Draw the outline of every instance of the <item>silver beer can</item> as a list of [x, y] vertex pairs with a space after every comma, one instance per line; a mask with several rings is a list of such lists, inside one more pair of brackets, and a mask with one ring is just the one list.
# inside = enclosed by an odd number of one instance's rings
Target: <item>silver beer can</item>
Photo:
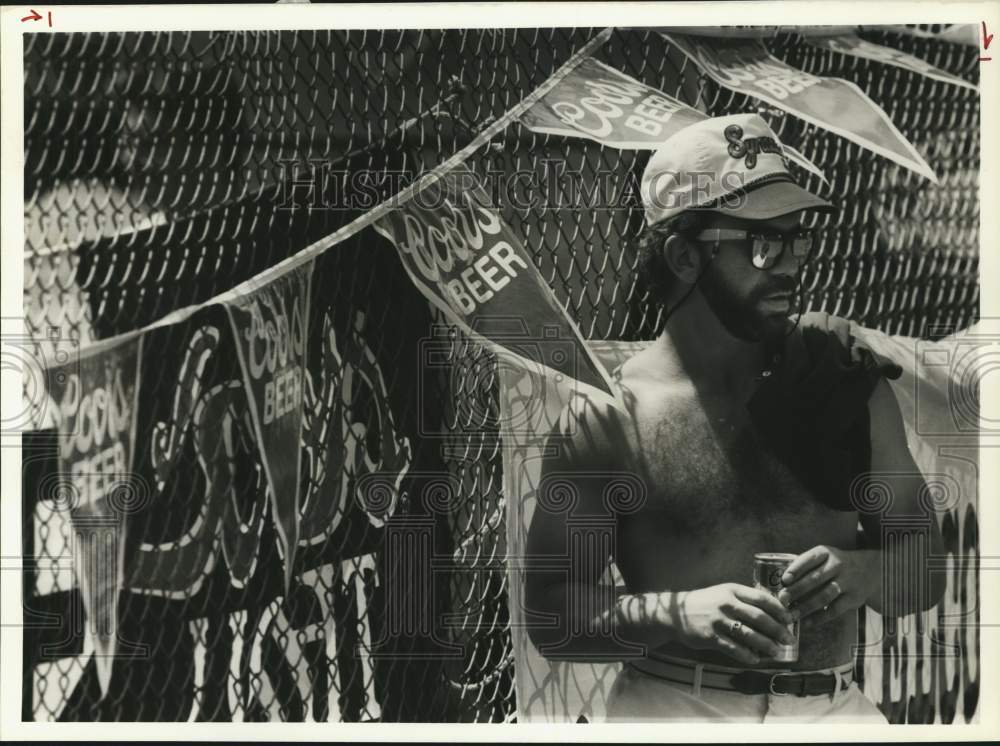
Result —
[[[781, 578], [785, 570], [798, 555], [783, 553], [758, 553], [754, 555], [753, 578], [754, 586], [762, 589], [776, 596], [783, 587]], [[779, 655], [766, 659], [778, 662], [794, 662], [798, 660], [799, 654], [799, 621], [794, 621], [788, 628], [794, 638], [794, 643], [787, 645], [778, 643]]]

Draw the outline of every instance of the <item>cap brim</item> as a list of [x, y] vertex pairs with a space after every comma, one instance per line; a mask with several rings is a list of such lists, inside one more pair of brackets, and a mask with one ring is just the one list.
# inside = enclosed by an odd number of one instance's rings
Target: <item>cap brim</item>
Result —
[[771, 181], [745, 192], [725, 198], [721, 204], [713, 208], [721, 213], [752, 220], [765, 220], [808, 209], [829, 212], [836, 209], [833, 204], [807, 191], [789, 179]]

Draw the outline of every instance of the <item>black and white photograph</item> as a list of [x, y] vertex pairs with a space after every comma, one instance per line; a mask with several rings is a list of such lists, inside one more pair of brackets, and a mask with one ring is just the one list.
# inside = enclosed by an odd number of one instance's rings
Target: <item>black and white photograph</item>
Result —
[[[997, 362], [1000, 346], [998, 183], [996, 42], [1000, 3], [661, 3], [506, 3], [3, 7], [3, 371], [3, 739], [153, 738], [475, 740], [803, 740], [903, 738], [893, 725], [926, 724], [938, 740], [997, 738], [996, 535]], [[796, 730], [720, 729], [732, 723], [795, 725]]]

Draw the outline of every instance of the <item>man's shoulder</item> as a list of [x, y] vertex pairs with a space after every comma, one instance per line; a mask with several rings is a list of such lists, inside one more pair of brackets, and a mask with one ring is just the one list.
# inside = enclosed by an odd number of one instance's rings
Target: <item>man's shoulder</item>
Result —
[[688, 397], [693, 392], [693, 382], [686, 373], [676, 368], [676, 360], [666, 355], [655, 345], [650, 345], [630, 357], [620, 366], [618, 380], [625, 399], [640, 400], [647, 406], [666, 400]]
[[562, 410], [550, 434], [567, 458], [581, 465], [596, 469], [604, 467], [615, 460], [620, 451], [625, 433], [624, 424], [624, 414], [606, 399], [577, 392], [572, 394]]
[[572, 436], [577, 435], [583, 430], [596, 430], [602, 432], [615, 428], [621, 428], [623, 413], [604, 397], [591, 396], [585, 393], [573, 392], [559, 414], [558, 431], [562, 436]]

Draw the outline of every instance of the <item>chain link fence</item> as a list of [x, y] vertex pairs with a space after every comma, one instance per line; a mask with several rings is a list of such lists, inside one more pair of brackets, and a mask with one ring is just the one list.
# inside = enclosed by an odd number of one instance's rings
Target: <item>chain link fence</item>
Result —
[[[178, 324], [151, 332], [143, 354], [135, 470], [147, 495], [126, 536], [127, 578], [120, 613], [122, 649], [108, 694], [100, 698], [72, 569], [72, 527], [49, 477], [55, 470], [50, 425], [38, 403], [35, 433], [24, 439], [25, 663], [22, 715], [25, 720], [121, 720], [510, 721], [515, 711], [507, 599], [505, 518], [496, 370], [492, 356], [435, 315], [399, 268], [393, 249], [368, 230], [320, 255], [313, 280], [301, 499], [330, 502], [332, 512], [314, 514], [319, 539], [299, 554], [292, 589], [284, 593], [272, 525], [258, 513], [267, 489], [236, 367], [211, 306]], [[25, 35], [25, 328], [40, 360], [145, 326], [180, 308], [205, 302], [342, 227], [444, 161], [542, 83], [597, 31], [588, 28], [438, 31], [177, 32]], [[978, 94], [897, 68], [812, 48], [792, 33], [764, 40], [773, 55], [802, 71], [854, 81], [880, 106], [940, 176], [937, 186], [832, 134], [716, 85], [652, 30], [617, 30], [596, 56], [604, 62], [713, 116], [761, 110], [782, 140], [804, 152], [830, 180], [799, 172], [805, 185], [842, 207], [837, 215], [816, 218], [819, 244], [802, 278], [807, 308], [830, 312], [891, 333], [932, 338], [968, 326], [978, 315], [979, 109]], [[504, 218], [523, 239], [543, 276], [587, 339], [642, 340], [657, 333], [660, 311], [637, 281], [635, 244], [644, 224], [636, 186], [648, 153], [530, 132], [515, 122], [467, 161], [494, 189]], [[953, 74], [978, 83], [977, 50], [932, 39], [868, 30], [863, 38], [909, 52]], [[358, 496], [361, 451], [382, 471], [407, 472], [397, 504], [379, 507]], [[434, 621], [414, 630], [399, 621], [400, 608]], [[28, 400], [42, 401], [36, 382], [27, 381]]]

